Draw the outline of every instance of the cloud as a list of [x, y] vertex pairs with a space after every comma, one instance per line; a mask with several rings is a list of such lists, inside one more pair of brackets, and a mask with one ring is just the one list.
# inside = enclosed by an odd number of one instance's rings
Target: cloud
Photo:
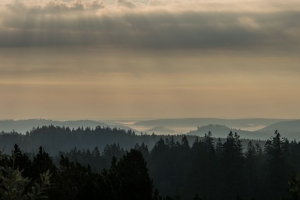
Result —
[[132, 1], [126, 0], [116, 0], [116, 6], [119, 7], [134, 8], [136, 7], [134, 3]]
[[10, 3], [8, 3], [3, 7], [6, 8], [9, 13], [23, 13], [36, 15], [37, 14], [58, 14], [58, 13], [62, 14], [66, 13], [70, 11], [76, 11], [95, 10], [99, 9], [104, 8], [104, 4], [103, 2], [98, 0], [82, 1], [81, 0], [67, 1], [57, 0], [43, 1], [40, 3], [35, 2], [37, 1], [32, 1], [28, 0], [30, 1], [13, 1]]
[[300, 21], [300, 2], [295, 0], [282, 3], [271, 0], [253, 1], [234, 1], [230, 0], [224, 1], [183, 1], [179, 2], [167, 1], [136, 2], [125, 0], [118, 0], [114, 3], [106, 3], [94, 0], [90, 1], [44, 1], [40, 2], [27, 0], [29, 1], [13, 1], [0, 8], [0, 47], [49, 46], [96, 45], [120, 46], [133, 48], [154, 49], [269, 49], [278, 49], [293, 50], [297, 49], [300, 43]]
[[[75, 1], [69, 0], [17, 0], [0, 0], [0, 89], [2, 97], [2, 117], [74, 117], [74, 110], [78, 111], [78, 117], [101, 117], [98, 113], [103, 113], [103, 118], [118, 116], [123, 112], [126, 118], [128, 113], [133, 117], [139, 117], [146, 113], [156, 113], [150, 116], [176, 116], [199, 117], [199, 113], [209, 117], [215, 112], [227, 117], [257, 117], [258, 111], [264, 114], [259, 117], [280, 116], [299, 116], [300, 54], [300, 0], [277, 1], [271, 0], [180, 0], [104, 0], [100, 1], [90, 0]], [[94, 116], [88, 114], [96, 112]]]

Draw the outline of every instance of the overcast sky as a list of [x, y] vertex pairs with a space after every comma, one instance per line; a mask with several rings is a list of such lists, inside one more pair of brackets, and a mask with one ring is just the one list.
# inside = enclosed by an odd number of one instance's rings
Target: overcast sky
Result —
[[261, 117], [266, 118], [300, 118], [300, 0], [279, 0], [185, 0], [181, 1], [171, 0], [104, 0], [78, 0], [72, 1], [50, 0], [1, 0], [0, 5], [0, 119], [24, 119], [29, 118], [70, 119], [145, 118], [212, 117], [233, 118]]

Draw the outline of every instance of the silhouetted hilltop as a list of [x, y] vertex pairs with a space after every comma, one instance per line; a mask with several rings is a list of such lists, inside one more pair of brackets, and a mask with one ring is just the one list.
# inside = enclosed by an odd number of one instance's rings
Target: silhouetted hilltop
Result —
[[136, 126], [154, 127], [159, 126], [164, 126], [172, 128], [173, 127], [192, 127], [205, 126], [209, 124], [220, 124], [224, 125], [228, 127], [233, 127], [239, 129], [239, 128], [248, 129], [258, 129], [255, 127], [264, 127], [272, 124], [277, 122], [286, 121], [286, 119], [264, 119], [260, 118], [244, 119], [228, 119], [208, 118], [184, 118], [180, 119], [159, 119], [155, 120], [139, 121], [133, 124]]
[[209, 131], [213, 133], [213, 137], [215, 137], [226, 138], [229, 132], [237, 133], [239, 134], [241, 138], [254, 139], [259, 139], [264, 140], [269, 139], [271, 135], [259, 132], [255, 132], [242, 130], [238, 129], [230, 128], [226, 126], [217, 124], [210, 124], [210, 125], [198, 127], [197, 130], [191, 131], [188, 133], [186, 134], [191, 135], [195, 135], [201, 137], [205, 137], [203, 136], [209, 132]]
[[175, 132], [175, 131], [167, 127], [163, 126], [158, 126], [153, 128], [152, 128], [148, 130], [145, 131], [148, 133], [163, 134], [174, 134]]
[[14, 130], [14, 131], [25, 134], [26, 132], [31, 130], [34, 127], [51, 126], [49, 125], [64, 127], [68, 127], [71, 129], [76, 129], [79, 127], [87, 128], [87, 127], [91, 128], [95, 128], [98, 126], [102, 126], [114, 128], [114, 127], [126, 130], [128, 130], [133, 129], [126, 126], [120, 125], [115, 125], [117, 124], [112, 125], [97, 121], [87, 120], [78, 120], [64, 121], [60, 121], [41, 119], [29, 119], [25, 120], [4, 120], [0, 121], [0, 131], [9, 132]]

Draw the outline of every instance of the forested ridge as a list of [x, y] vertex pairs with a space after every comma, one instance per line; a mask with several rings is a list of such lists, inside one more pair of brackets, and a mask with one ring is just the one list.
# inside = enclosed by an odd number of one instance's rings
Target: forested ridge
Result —
[[[33, 128], [24, 135], [14, 131], [8, 132], [0, 131], [0, 149], [4, 149], [5, 152], [9, 153], [14, 144], [18, 144], [21, 149], [26, 152], [33, 152], [37, 153], [39, 146], [42, 146], [51, 156], [55, 156], [60, 151], [69, 151], [75, 147], [78, 149], [84, 149], [97, 147], [100, 149], [104, 149], [107, 144], [118, 143], [123, 149], [128, 150], [138, 144], [144, 143], [150, 149], [152, 149], [156, 143], [161, 138], [165, 139], [169, 137], [168, 135], [160, 135], [141, 133], [138, 134], [131, 130], [127, 130], [99, 126], [94, 129], [88, 127], [86, 128], [80, 127], [76, 129], [67, 127], [62, 127], [50, 125], [51, 126], [45, 126]], [[188, 135], [187, 139], [191, 145], [195, 141], [196, 136]], [[180, 142], [183, 135], [173, 135], [174, 140]], [[249, 139], [242, 139], [243, 146], [246, 146], [250, 140]], [[263, 146], [265, 141], [256, 140], [251, 140]], [[222, 142], [224, 142], [226, 138], [222, 138]]]
[[[210, 132], [202, 138], [195, 137], [191, 143], [186, 135], [161, 137], [151, 149], [144, 143], [135, 142], [131, 150], [127, 150], [117, 143], [106, 144], [102, 151], [98, 146], [87, 148], [73, 147], [69, 150], [63, 150], [51, 157], [41, 146], [36, 154], [25, 151], [18, 145], [14, 145], [12, 157], [1, 155], [1, 170], [8, 169], [22, 170], [22, 176], [30, 179], [23, 193], [30, 193], [32, 186], [36, 183], [42, 185], [45, 181], [40, 181], [40, 175], [48, 171], [51, 175], [50, 180], [50, 187], [42, 191], [50, 199], [133, 199], [208, 199], [222, 200], [243, 199], [267, 199], [274, 200], [283, 198], [290, 199], [299, 199], [300, 178], [296, 175], [300, 172], [300, 143], [281, 138], [280, 133], [276, 131], [273, 137], [266, 141], [263, 146], [250, 140], [245, 147], [237, 133], [230, 132], [225, 140], [215, 139]], [[21, 144], [26, 144], [24, 138], [33, 136], [29, 133], [23, 136], [16, 133], [11, 135]], [[48, 140], [51, 134], [51, 127], [39, 129], [49, 131]], [[3, 178], [8, 172], [2, 173], [1, 185], [3, 183]], [[53, 144], [51, 140], [47, 144], [60, 146], [58, 144]], [[120, 130], [114, 130], [120, 134], [125, 134]], [[3, 133], [1, 137], [9, 137], [8, 135]], [[136, 135], [126, 133], [126, 135]], [[70, 140], [75, 139], [70, 136]]]

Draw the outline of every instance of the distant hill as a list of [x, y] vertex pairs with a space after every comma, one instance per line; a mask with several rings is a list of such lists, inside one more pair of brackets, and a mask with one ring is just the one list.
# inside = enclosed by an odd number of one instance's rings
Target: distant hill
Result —
[[265, 133], [248, 131], [237, 129], [230, 128], [226, 126], [222, 125], [214, 124], [216, 125], [211, 124], [210, 125], [198, 127], [197, 130], [191, 131], [187, 134], [190, 135], [195, 135], [201, 137], [202, 137], [210, 131], [212, 133], [213, 137], [220, 138], [226, 138], [228, 134], [232, 131], [234, 134], [236, 131], [241, 138], [250, 139], [259, 139], [263, 140], [271, 138], [270, 137], [270, 135]]
[[262, 132], [273, 132], [276, 130], [286, 133], [300, 133], [300, 120], [295, 120], [293, 121], [284, 121], [275, 123], [259, 130], [257, 131]]
[[269, 134], [273, 134], [277, 129], [281, 134], [281, 135], [289, 139], [295, 139], [299, 140], [300, 138], [300, 120], [295, 120], [291, 121], [288, 121], [278, 122], [261, 129], [255, 132], [260, 132]]
[[152, 128], [145, 131], [149, 134], [149, 133], [162, 134], [172, 134], [176, 133], [175, 131], [171, 129], [164, 126], [159, 126]]
[[34, 127], [39, 127], [53, 125], [53, 126], [68, 127], [71, 129], [73, 128], [75, 129], [79, 127], [87, 128], [86, 127], [94, 128], [98, 126], [105, 127], [109, 127], [114, 128], [114, 127], [126, 130], [132, 129], [130, 130], [137, 131], [133, 129], [126, 126], [120, 125], [112, 125], [101, 122], [89, 120], [83, 120], [63, 121], [58, 121], [42, 119], [29, 119], [27, 120], [1, 120], [0, 123], [0, 131], [9, 132], [14, 130], [17, 132], [25, 134], [27, 130], [28, 131], [29, 131]]
[[268, 126], [275, 123], [283, 121], [286, 121], [286, 119], [264, 119], [260, 118], [242, 119], [228, 119], [208, 118], [184, 118], [180, 119], [159, 119], [155, 120], [139, 121], [133, 124], [136, 126], [153, 127], [162, 126], [171, 127], [169, 128], [178, 127], [192, 127], [205, 126], [209, 124], [220, 124], [225, 125], [225, 126], [234, 128], [239, 129], [255, 130], [259, 128], [256, 127], [263, 127]]

